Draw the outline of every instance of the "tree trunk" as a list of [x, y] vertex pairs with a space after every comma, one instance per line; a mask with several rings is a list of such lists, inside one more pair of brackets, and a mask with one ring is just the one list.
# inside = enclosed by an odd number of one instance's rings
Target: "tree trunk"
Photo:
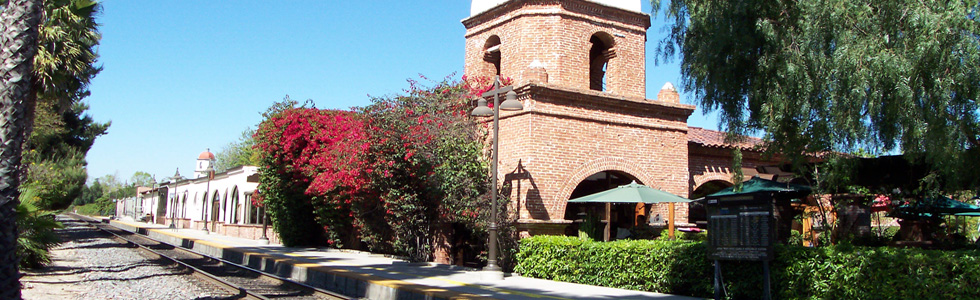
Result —
[[33, 58], [37, 51], [38, 30], [43, 4], [41, 0], [10, 0], [0, 15], [0, 25], [3, 29], [0, 33], [0, 97], [0, 299], [21, 299], [18, 266], [20, 261], [16, 254], [17, 242], [16, 214], [15, 209], [18, 203], [22, 147], [24, 135], [25, 102], [32, 91]]

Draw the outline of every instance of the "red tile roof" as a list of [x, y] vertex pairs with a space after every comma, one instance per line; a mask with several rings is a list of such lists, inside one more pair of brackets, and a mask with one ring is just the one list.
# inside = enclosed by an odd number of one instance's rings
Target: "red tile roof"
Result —
[[709, 130], [697, 127], [689, 127], [688, 134], [688, 141], [691, 143], [699, 144], [706, 147], [723, 148], [729, 148], [738, 147], [743, 150], [760, 150], [756, 148], [764, 143], [761, 139], [753, 137], [747, 137], [741, 142], [733, 144], [724, 142], [726, 133], [719, 131]]
[[214, 160], [215, 158], [214, 154], [210, 152], [209, 153], [209, 150], [199, 154], [198, 160]]

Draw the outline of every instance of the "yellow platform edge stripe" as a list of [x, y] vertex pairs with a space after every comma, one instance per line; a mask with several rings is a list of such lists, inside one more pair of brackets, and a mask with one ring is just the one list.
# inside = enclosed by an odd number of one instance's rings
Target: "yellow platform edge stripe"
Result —
[[[116, 222], [137, 228], [192, 241], [196, 244], [200, 244], [230, 251], [238, 252], [244, 255], [270, 258], [279, 263], [286, 263], [298, 267], [317, 270], [323, 272], [396, 289], [402, 289], [416, 292], [431, 296], [444, 297], [450, 299], [497, 299], [490, 297], [477, 295], [408, 282], [401, 280], [385, 278], [373, 275], [359, 273], [350, 270], [325, 266], [315, 263], [305, 263], [297, 261], [291, 258], [314, 259], [319, 259], [320, 257], [305, 256], [291, 253], [270, 253], [254, 252], [214, 242], [202, 240], [170, 231], [169, 228], [151, 228], [140, 226], [141, 224], [118, 220], [110, 220], [110, 222]], [[536, 298], [544, 298], [562, 300], [570, 300], [570, 298], [536, 294], [493, 287], [428, 276], [422, 276], [378, 268], [371, 268], [396, 274], [416, 277], [422, 279], [429, 279], [441, 281], [460, 286], [482, 289], [487, 291]]]

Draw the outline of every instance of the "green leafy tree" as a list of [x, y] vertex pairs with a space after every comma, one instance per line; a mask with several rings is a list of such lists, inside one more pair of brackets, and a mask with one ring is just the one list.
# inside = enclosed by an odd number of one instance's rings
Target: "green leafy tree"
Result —
[[256, 143], [253, 137], [255, 130], [249, 128], [242, 132], [238, 140], [225, 145], [215, 156], [216, 160], [215, 165], [216, 172], [223, 172], [236, 167], [245, 166], [257, 166], [260, 161], [258, 153], [254, 148]]
[[22, 185], [22, 193], [21, 200], [43, 210], [62, 209], [68, 207], [81, 193], [87, 177], [83, 155], [76, 154], [68, 157], [44, 159], [30, 164], [28, 170], [29, 176]]
[[79, 196], [74, 200], [73, 205], [80, 206], [88, 204], [93, 203], [105, 193], [103, 186], [100, 182], [99, 179], [95, 179], [91, 184], [87, 185], [83, 185]]
[[30, 201], [40, 209], [62, 209], [68, 206], [79, 196], [87, 177], [85, 156], [97, 137], [105, 133], [109, 123], [95, 123], [90, 116], [84, 114], [87, 105], [75, 102], [69, 110], [57, 113], [50, 102], [40, 102], [37, 109], [34, 129], [27, 143], [27, 151], [24, 156], [24, 161], [27, 166], [27, 175], [23, 184], [25, 189], [34, 189], [34, 198], [21, 200]]
[[81, 188], [80, 194], [73, 203], [78, 213], [90, 215], [113, 215], [115, 212], [115, 204], [114, 200], [136, 196], [137, 186], [146, 186], [146, 184], [152, 185], [154, 179], [148, 173], [142, 172], [136, 172], [132, 177], [133, 183], [120, 182], [117, 175], [109, 174], [95, 179], [89, 184]]
[[807, 154], [832, 152], [847, 153], [863, 148], [879, 153], [902, 150], [909, 158], [927, 163], [941, 179], [941, 188], [954, 189], [976, 185], [976, 161], [980, 147], [980, 111], [976, 102], [980, 95], [980, 35], [977, 1], [903, 0], [866, 1], [846, 0], [787, 1], [744, 0], [739, 1], [675, 0], [661, 8], [660, 1], [651, 1], [656, 11], [664, 8], [669, 19], [669, 34], [660, 44], [661, 59], [680, 55], [684, 89], [692, 92], [703, 109], [720, 111], [723, 126], [733, 136], [758, 131], [764, 132], [769, 152], [785, 154], [801, 163]]
[[34, 57], [37, 51], [38, 26], [41, 20], [42, 0], [10, 0], [3, 3], [0, 14], [0, 75], [0, 140], [4, 141], [0, 145], [0, 299], [21, 299], [18, 270], [16, 208], [19, 202], [19, 190], [23, 139], [27, 131], [26, 104], [32, 93], [31, 84]]
[[137, 171], [131, 176], [130, 180], [130, 184], [136, 187], [153, 187], [157, 183], [154, 176], [146, 172], [141, 171]]

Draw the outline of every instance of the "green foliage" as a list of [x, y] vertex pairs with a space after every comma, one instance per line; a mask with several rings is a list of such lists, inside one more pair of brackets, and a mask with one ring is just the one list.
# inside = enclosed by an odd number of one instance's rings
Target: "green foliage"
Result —
[[88, 106], [80, 101], [89, 94], [88, 83], [102, 69], [94, 65], [98, 56], [95, 51], [101, 37], [96, 28], [95, 16], [101, 7], [98, 2], [86, 0], [52, 0], [44, 3], [44, 20], [39, 31], [38, 52], [34, 59], [34, 86], [37, 102], [33, 112], [33, 118], [22, 161], [27, 171], [22, 187], [33, 191], [30, 197], [22, 197], [22, 201], [28, 201], [42, 209], [62, 209], [68, 206], [78, 197], [87, 178], [85, 156], [97, 137], [106, 133], [110, 123], [97, 123], [86, 113]]
[[84, 159], [78, 153], [69, 157], [45, 159], [33, 162], [28, 167], [28, 179], [20, 187], [22, 192], [20, 200], [42, 209], [62, 209], [67, 207], [80, 195], [87, 176]]
[[80, 214], [89, 215], [110, 216], [115, 214], [115, 200], [136, 196], [137, 186], [152, 185], [155, 180], [146, 172], [138, 171], [131, 177], [132, 183], [120, 182], [117, 175], [105, 175], [94, 180], [91, 184], [82, 186], [78, 195], [72, 203], [74, 209]]
[[[831, 152], [850, 153], [870, 150], [875, 154], [898, 150], [915, 159], [922, 158], [940, 178], [940, 188], [950, 191], [960, 187], [976, 187], [980, 181], [973, 166], [980, 155], [980, 110], [977, 101], [980, 95], [980, 26], [977, 1], [909, 0], [866, 1], [847, 0], [779, 1], [752, 0], [742, 1], [672, 0], [665, 7], [670, 35], [660, 42], [660, 55], [668, 59], [679, 53], [685, 90], [692, 92], [702, 109], [719, 111], [723, 125], [732, 135], [758, 131], [764, 132], [768, 151], [785, 155], [800, 165], [809, 154]], [[661, 9], [660, 1], [652, 1], [655, 11]]]
[[61, 111], [51, 103], [41, 101], [36, 108], [34, 126], [29, 140], [28, 149], [32, 151], [30, 159], [35, 160], [56, 157], [69, 157], [80, 153], [84, 155], [93, 145], [97, 137], [106, 134], [110, 123], [98, 123], [85, 113], [89, 108], [87, 104], [79, 102], [74, 103], [67, 109]]
[[255, 130], [249, 128], [242, 132], [238, 140], [225, 145], [222, 149], [215, 154], [216, 161], [214, 166], [217, 172], [223, 172], [236, 167], [245, 166], [258, 166], [260, 162], [259, 152], [254, 149], [256, 143], [253, 137]]
[[95, 216], [110, 216], [114, 215], [115, 211], [115, 204], [110, 200], [106, 201], [99, 201], [92, 203], [79, 206], [76, 206], [73, 208], [75, 212], [82, 215]]
[[96, 49], [101, 39], [95, 17], [101, 9], [101, 5], [98, 1], [86, 0], [45, 0], [45, 18], [39, 31], [39, 49], [34, 59], [35, 89], [38, 93], [39, 103], [49, 103], [58, 111], [62, 111], [89, 95], [88, 84], [102, 69], [94, 65], [98, 57]]
[[94, 203], [101, 197], [106, 193], [104, 186], [101, 184], [100, 180], [95, 179], [92, 184], [82, 186], [80, 194], [74, 201], [71, 205], [78, 206]]
[[710, 274], [711, 267], [705, 256], [706, 250], [703, 244], [684, 241], [646, 240], [623, 240], [611, 242], [584, 241], [573, 237], [549, 236], [536, 236], [520, 240], [520, 249], [516, 257], [518, 262], [514, 271], [524, 276], [593, 285], [685, 295], [706, 296], [711, 291]]
[[105, 133], [109, 125], [96, 123], [88, 116], [83, 114], [88, 107], [81, 103], [73, 104], [71, 108], [59, 114], [49, 102], [38, 103], [34, 128], [28, 141], [23, 161], [27, 168], [27, 175], [22, 187], [35, 190], [32, 198], [22, 198], [22, 201], [30, 201], [42, 209], [62, 209], [68, 206], [78, 197], [87, 177], [85, 156], [97, 137]]
[[[50, 212], [41, 211], [29, 203], [20, 203], [17, 208], [17, 220], [18, 238], [17, 253], [20, 258], [20, 268], [40, 268], [49, 263], [50, 259], [49, 250], [61, 243], [54, 231], [54, 229], [63, 227], [61, 223], [56, 221], [54, 213]], [[28, 191], [24, 194], [29, 194], [32, 192]]]
[[157, 183], [154, 176], [146, 172], [140, 171], [136, 171], [131, 177], [129, 182], [136, 187], [153, 187]]
[[272, 229], [277, 232], [284, 245], [288, 247], [307, 246], [318, 246], [327, 245], [328, 239], [324, 227], [317, 222], [316, 212], [318, 208], [312, 205], [313, 201], [312, 197], [304, 194], [305, 187], [299, 186], [294, 182], [282, 179], [275, 165], [263, 162], [259, 170], [260, 178], [260, 188], [259, 195], [255, 195], [257, 202], [266, 207], [266, 211], [271, 221]]
[[[980, 280], [980, 251], [945, 251], [891, 248], [855, 247], [847, 244], [827, 247], [811, 248], [795, 246], [777, 246], [776, 257], [771, 266], [774, 297], [778, 299], [975, 299], [980, 297], [980, 291], [974, 287]], [[702, 297], [712, 296], [713, 266], [707, 258], [705, 244], [700, 242], [653, 240], [602, 242], [584, 241], [575, 237], [537, 236], [522, 240], [515, 271], [524, 276], [620, 288]], [[760, 299], [762, 266], [760, 262], [723, 262], [722, 266], [726, 289], [731, 299]]]

